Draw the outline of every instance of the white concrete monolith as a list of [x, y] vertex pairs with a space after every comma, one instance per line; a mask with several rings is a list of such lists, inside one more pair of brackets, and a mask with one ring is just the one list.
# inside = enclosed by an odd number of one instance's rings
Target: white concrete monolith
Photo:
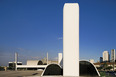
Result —
[[65, 3], [63, 10], [63, 76], [79, 76], [79, 7], [78, 3]]

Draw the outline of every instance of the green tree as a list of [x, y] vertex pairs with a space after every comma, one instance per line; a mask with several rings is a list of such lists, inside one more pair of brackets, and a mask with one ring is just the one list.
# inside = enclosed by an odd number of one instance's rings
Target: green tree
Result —
[[107, 66], [106, 69], [108, 70], [110, 70], [114, 67], [110, 66]]
[[0, 66], [0, 71], [3, 71], [4, 69], [5, 68]]
[[105, 63], [103, 64], [103, 68], [105, 71], [108, 65], [107, 64], [107, 63]]

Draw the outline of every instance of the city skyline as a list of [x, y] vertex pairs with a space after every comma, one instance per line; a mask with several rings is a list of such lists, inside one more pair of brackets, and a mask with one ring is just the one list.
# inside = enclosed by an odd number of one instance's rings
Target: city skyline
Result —
[[18, 1], [12, 0], [14, 1], [10, 1], [6, 0], [7, 1], [0, 1], [0, 10], [1, 8], [0, 17], [0, 22], [1, 20], [0, 27], [0, 55], [0, 65], [7, 65], [9, 61], [13, 61], [14, 59], [14, 53], [17, 52], [19, 53], [19, 61], [26, 62], [27, 59], [41, 59], [45, 57], [47, 52], [49, 53], [49, 59], [53, 59], [56, 60], [57, 58], [58, 53], [62, 53], [63, 51], [63, 23], [63, 7], [64, 3], [79, 3], [80, 11], [79, 25], [80, 29], [79, 31], [80, 35], [79, 39], [80, 41], [80, 60], [83, 59], [89, 60], [90, 59], [94, 59], [95, 61], [99, 60], [99, 57], [102, 56], [102, 52], [106, 50], [111, 52], [111, 49], [116, 49], [116, 36], [115, 38], [116, 30], [115, 32], [116, 25], [116, 21], [115, 23], [116, 17], [116, 4], [115, 6], [116, 1], [114, 0], [94, 0], [96, 1], [88, 0], [89, 1], [83, 0], [71, 0], [73, 1], [67, 0], [68, 1], [62, 0], [51, 0], [47, 1], [43, 0], [34, 0], [36, 1], [27, 0], [23, 1], [23, 0]]
[[[110, 54], [109, 51], [103, 51], [103, 55], [102, 58], [104, 60], [99, 62], [104, 62], [102, 61], [106, 62], [104, 61], [109, 62], [114, 62], [116, 59], [115, 55], [116, 57], [115, 50], [116, 49], [111, 49]], [[101, 61], [101, 56], [100, 59]]]

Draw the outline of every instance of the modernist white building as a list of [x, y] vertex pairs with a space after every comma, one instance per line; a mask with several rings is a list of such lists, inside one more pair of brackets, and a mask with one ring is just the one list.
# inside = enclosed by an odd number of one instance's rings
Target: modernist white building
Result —
[[94, 59], [92, 59], [88, 60], [92, 63], [94, 63]]
[[[16, 67], [19, 68], [43, 68], [41, 67], [45, 68], [45, 69], [41, 76], [48, 76], [46, 75], [50, 76], [53, 75], [58, 76], [56, 75], [71, 76], [100, 76], [100, 75], [96, 68], [93, 64], [88, 61], [79, 61], [79, 7], [78, 3], [67, 3], [64, 5], [63, 12], [63, 68], [59, 65], [57, 64], [41, 65], [41, 66], [37, 64], [37, 61], [34, 61], [32, 65], [32, 61], [28, 61], [28, 65], [18, 66]], [[59, 63], [60, 63], [62, 59], [62, 55], [60, 53], [59, 55]], [[46, 63], [48, 64], [48, 62]], [[79, 66], [80, 64], [80, 68]], [[89, 66], [89, 70], [88, 68]]]
[[22, 69], [26, 68], [27, 69], [34, 68], [38, 69], [43, 68], [43, 69], [48, 65], [43, 65], [41, 60], [27, 60], [27, 65], [17, 65], [16, 69], [17, 67], [17, 69], [20, 68], [24, 68]]
[[115, 49], [112, 49], [111, 52], [111, 61], [115, 61]]
[[[21, 68], [22, 69], [29, 69], [33, 68], [38, 69], [43, 69], [48, 65], [44, 65], [45, 62], [43, 62], [40, 60], [27, 60], [27, 64], [25, 65], [16, 65], [15, 71], [16, 70]], [[15, 53], [15, 62], [16, 64], [18, 60], [18, 56], [17, 55], [19, 54]], [[47, 63], [48, 61], [48, 52], [47, 54]]]
[[38, 65], [39, 60], [27, 60], [27, 65]]
[[109, 61], [109, 55], [108, 51], [104, 51], [103, 54], [103, 61]]

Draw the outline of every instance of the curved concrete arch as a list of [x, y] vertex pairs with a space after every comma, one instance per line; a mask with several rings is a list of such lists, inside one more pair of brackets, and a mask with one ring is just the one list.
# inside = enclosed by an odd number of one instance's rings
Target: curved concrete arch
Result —
[[[87, 74], [91, 76], [94, 76], [96, 70], [96, 75], [100, 76], [100, 75], [97, 69], [94, 65], [93, 63], [90, 62], [85, 60], [80, 60], [79, 63], [80, 64], [80, 76], [83, 76], [86, 75], [86, 72], [85, 71], [86, 69], [85, 68], [83, 72], [81, 70], [83, 70], [84, 67], [86, 68], [88, 66], [88, 67], [91, 66], [91, 68], [88, 70], [89, 71], [89, 73], [91, 73], [91, 74]], [[81, 63], [82, 63], [83, 68], [81, 67]], [[90, 70], [92, 71], [92, 73], [90, 72]], [[94, 74], [92, 74], [93, 72]], [[84, 63], [86, 63], [84, 64]], [[83, 62], [83, 63], [82, 62]], [[92, 66], [91, 65], [92, 65]], [[92, 70], [91, 69], [92, 69]], [[95, 69], [95, 70], [94, 70]], [[82, 74], [83, 73], [83, 74]]]
[[56, 75], [54, 76], [59, 75], [63, 75], [63, 71], [61, 66], [57, 64], [51, 64], [47, 65], [47, 66], [42, 73], [41, 76], [49, 76]]
[[43, 65], [43, 63], [40, 59], [37, 64], [38, 65]]
[[[80, 70], [79, 74], [80, 72], [80, 76], [100, 76], [100, 75], [97, 69], [94, 65], [94, 64], [88, 61], [84, 60], [80, 60], [79, 63], [80, 67], [79, 71]], [[51, 64], [47, 65], [47, 66], [42, 73], [41, 76], [49, 76], [56, 75], [54, 76], [59, 75], [63, 75], [63, 70], [61, 66], [57, 64]], [[55, 67], [55, 68], [54, 69], [54, 67]], [[72, 69], [72, 71], [73, 71], [73, 70]], [[46, 74], [46, 72], [47, 72], [47, 73]]]

